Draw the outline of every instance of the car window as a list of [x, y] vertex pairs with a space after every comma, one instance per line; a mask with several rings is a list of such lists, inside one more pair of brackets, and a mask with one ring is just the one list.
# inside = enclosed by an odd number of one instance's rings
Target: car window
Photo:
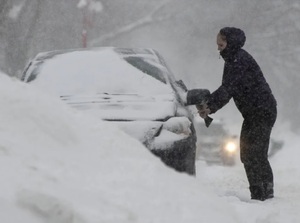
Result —
[[128, 56], [130, 57], [124, 57], [125, 62], [126, 61], [133, 66], [147, 74], [160, 81], [166, 84], [166, 81], [163, 74], [163, 71], [157, 67], [145, 60], [145, 58], [136, 57], [132, 56]]

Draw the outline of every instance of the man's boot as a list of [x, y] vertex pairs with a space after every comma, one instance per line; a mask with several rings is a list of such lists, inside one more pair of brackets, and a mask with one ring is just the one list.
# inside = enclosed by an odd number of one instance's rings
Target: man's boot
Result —
[[263, 201], [266, 199], [265, 189], [264, 189], [263, 185], [254, 185], [256, 186], [251, 186], [249, 187], [251, 194], [251, 199]]
[[274, 197], [274, 194], [273, 183], [263, 183], [263, 185], [265, 192], [266, 199], [269, 199]]

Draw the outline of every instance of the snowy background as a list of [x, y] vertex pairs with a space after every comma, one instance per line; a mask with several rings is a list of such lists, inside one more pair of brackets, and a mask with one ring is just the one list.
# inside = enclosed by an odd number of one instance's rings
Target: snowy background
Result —
[[[0, 0], [0, 69], [7, 73], [0, 75], [1, 100], [0, 155], [1, 174], [0, 199], [0, 222], [46, 223], [85, 222], [223, 222], [293, 223], [300, 221], [300, 189], [299, 138], [300, 120], [298, 115], [300, 110], [299, 87], [300, 4], [298, 0], [235, 1], [177, 0], [135, 0], [121, 1], [117, 0], [85, 1]], [[271, 159], [275, 180], [275, 198], [264, 202], [249, 201], [248, 186], [244, 171], [240, 163], [234, 167], [208, 166], [200, 161], [197, 162], [196, 178], [174, 172], [165, 166], [138, 142], [107, 123], [96, 121], [66, 107], [59, 100], [7, 76], [18, 77], [28, 60], [41, 51], [88, 46], [117, 46], [154, 48], [162, 54], [178, 79], [183, 79], [189, 88], [203, 88], [215, 89], [220, 85], [223, 62], [218, 56], [215, 40], [217, 32], [224, 26], [237, 26], [245, 30], [247, 37], [245, 48], [256, 58], [272, 88], [278, 101], [279, 115], [271, 137], [285, 141], [283, 149]], [[233, 133], [238, 134], [241, 123], [241, 117], [232, 102], [213, 117], [224, 120]]]
[[0, 154], [1, 175], [0, 198], [0, 221], [7, 223], [19, 222], [26, 223], [46, 223], [139, 222], [143, 223], [152, 222], [213, 222], [232, 223], [237, 222], [250, 223], [254, 222], [291, 223], [298, 222], [300, 218], [300, 165], [298, 161], [299, 153], [298, 149], [299, 139], [292, 133], [285, 131], [281, 133], [286, 142], [283, 149], [271, 160], [275, 177], [275, 198], [264, 202], [250, 200], [243, 167], [239, 164], [233, 167], [209, 166], [198, 160], [196, 178], [183, 173], [178, 173], [166, 166], [137, 141], [108, 123], [96, 120], [68, 107], [58, 99], [4, 74], [0, 74], [1, 101]]
[[[300, 64], [299, 48], [300, 44], [300, 2], [296, 0], [266, 0], [262, 1], [234, 0], [229, 0], [225, 2], [218, 0], [150, 0], [76, 0], [54, 1], [32, 0], [1, 0], [0, 5], [0, 70], [12, 76], [19, 76], [28, 60], [33, 57], [39, 52], [82, 47], [87, 46], [112, 46], [153, 48], [160, 52], [177, 78], [184, 80], [188, 88], [207, 88], [212, 91], [220, 85], [223, 66], [223, 60], [219, 58], [216, 42], [216, 35], [223, 26], [237, 26], [245, 31], [247, 38], [245, 49], [251, 53], [260, 65], [278, 101], [278, 121], [282, 124], [290, 125], [292, 131], [299, 134], [300, 126], [300, 120], [298, 116], [300, 109], [299, 90], [300, 80], [299, 76]], [[236, 122], [241, 122], [241, 116], [231, 101], [222, 111], [217, 113], [217, 118], [223, 119], [230, 125]]]

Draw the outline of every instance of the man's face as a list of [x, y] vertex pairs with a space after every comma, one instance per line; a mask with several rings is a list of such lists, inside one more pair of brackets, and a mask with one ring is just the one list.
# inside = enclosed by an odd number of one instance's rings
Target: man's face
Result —
[[226, 48], [227, 44], [226, 40], [223, 40], [221, 34], [220, 36], [220, 32], [217, 36], [217, 41], [218, 49], [220, 52]]

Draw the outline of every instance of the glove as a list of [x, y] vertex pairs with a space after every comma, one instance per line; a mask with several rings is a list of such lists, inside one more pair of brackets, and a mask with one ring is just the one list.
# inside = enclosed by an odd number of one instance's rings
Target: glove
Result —
[[210, 113], [211, 112], [206, 103], [200, 105], [196, 105], [197, 111], [198, 109], [198, 113], [201, 118], [206, 119]]

